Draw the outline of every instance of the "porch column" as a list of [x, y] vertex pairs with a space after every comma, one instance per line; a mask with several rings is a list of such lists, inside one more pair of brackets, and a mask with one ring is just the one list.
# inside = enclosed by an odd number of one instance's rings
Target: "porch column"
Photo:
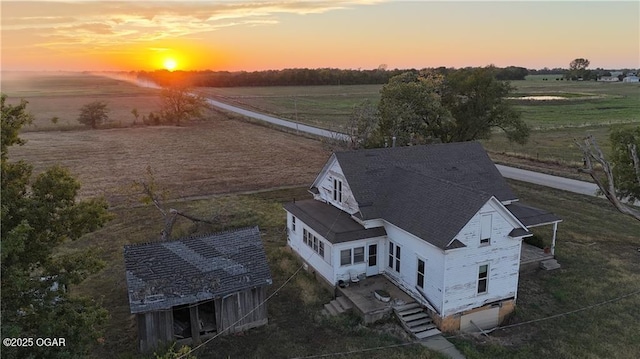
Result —
[[555, 252], [556, 236], [557, 232], [558, 222], [554, 222], [553, 225], [553, 233], [551, 250], [551, 254], [554, 256], [555, 256]]

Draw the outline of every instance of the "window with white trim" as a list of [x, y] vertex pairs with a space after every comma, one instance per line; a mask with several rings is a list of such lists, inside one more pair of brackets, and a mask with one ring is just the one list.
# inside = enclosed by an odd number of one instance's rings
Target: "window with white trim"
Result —
[[333, 183], [334, 187], [333, 188], [333, 200], [337, 202], [342, 203], [342, 181], [339, 180], [334, 178]]
[[492, 214], [483, 214], [481, 217], [481, 233], [480, 244], [483, 245], [489, 245], [490, 243], [492, 228]]
[[478, 279], [477, 290], [477, 294], [482, 294], [487, 293], [488, 289], [488, 278], [489, 264], [479, 265]]
[[341, 250], [340, 253], [340, 265], [343, 266], [350, 265], [352, 264], [351, 260], [352, 260], [351, 254], [352, 256], [352, 251], [351, 249], [347, 249], [345, 250]]
[[418, 257], [417, 281], [416, 285], [420, 288], [424, 288], [425, 274], [425, 263], [426, 262], [419, 258]]
[[310, 248], [324, 259], [325, 250], [325, 246], [323, 241], [304, 228], [303, 229], [303, 240], [305, 244], [310, 247]]
[[292, 216], [291, 229], [294, 233], [296, 230], [296, 217], [294, 216]]
[[357, 247], [353, 249], [353, 262], [354, 264], [359, 263], [363, 263], [364, 261], [364, 247]]
[[400, 246], [397, 245], [392, 242], [389, 242], [389, 256], [388, 267], [392, 269], [395, 269], [396, 272], [400, 273], [400, 259], [401, 251]]

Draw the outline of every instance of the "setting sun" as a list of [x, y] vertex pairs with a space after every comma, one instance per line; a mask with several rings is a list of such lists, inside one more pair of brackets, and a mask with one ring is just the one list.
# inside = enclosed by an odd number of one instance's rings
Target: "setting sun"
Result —
[[177, 61], [171, 58], [169, 58], [164, 60], [164, 66], [166, 70], [172, 71], [176, 69], [177, 65]]

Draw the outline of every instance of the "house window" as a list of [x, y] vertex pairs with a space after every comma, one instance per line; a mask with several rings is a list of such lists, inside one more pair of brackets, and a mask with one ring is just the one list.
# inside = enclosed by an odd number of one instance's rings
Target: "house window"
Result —
[[312, 250], [318, 254], [324, 259], [324, 255], [325, 251], [324, 242], [310, 232], [304, 228], [303, 229], [303, 240]]
[[360, 263], [364, 262], [364, 247], [356, 247], [358, 248], [354, 248], [353, 253], [354, 258], [353, 259], [353, 263]]
[[311, 247], [311, 234], [306, 228], [302, 230], [302, 241], [307, 245], [310, 247]]
[[481, 218], [481, 235], [480, 244], [482, 245], [486, 245], [490, 244], [491, 233], [492, 221], [492, 215], [490, 214], [484, 214]]
[[423, 260], [419, 259], [418, 260], [417, 280], [417, 286], [420, 288], [424, 288], [425, 272], [425, 263]]
[[478, 280], [477, 293], [480, 294], [487, 293], [488, 287], [488, 270], [489, 266], [490, 265], [486, 264], [485, 265], [481, 265], [479, 268]]
[[399, 246], [391, 242], [389, 244], [389, 259], [388, 264], [389, 268], [394, 269], [394, 266], [396, 272], [400, 273], [400, 258], [401, 250]]
[[334, 184], [333, 193], [333, 200], [338, 202], [341, 203], [342, 201], [342, 181], [338, 180], [339, 179], [334, 179], [333, 184]]
[[292, 216], [292, 222], [291, 227], [292, 231], [296, 232], [296, 217], [294, 216]]
[[341, 250], [340, 255], [340, 265], [343, 266], [347, 265], [351, 265], [351, 249], [346, 249], [348, 250]]

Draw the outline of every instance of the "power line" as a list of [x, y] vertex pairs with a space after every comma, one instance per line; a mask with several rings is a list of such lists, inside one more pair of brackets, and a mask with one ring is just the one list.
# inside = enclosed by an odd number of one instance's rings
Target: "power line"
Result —
[[302, 359], [319, 358], [323, 358], [327, 357], [347, 355], [367, 352], [401, 347], [413, 345], [420, 344], [419, 342], [408, 342], [410, 343], [405, 343], [386, 346], [381, 346], [377, 347], [354, 350], [343, 352], [338, 352], [323, 354], [314, 355], [301, 357], [295, 357], [291, 359]]
[[[279, 287], [270, 295], [263, 301], [239, 319], [226, 328], [221, 331], [205, 341], [193, 348], [192, 348], [186, 353], [178, 357], [177, 359], [181, 359], [201, 348], [208, 343], [212, 341], [239, 323], [259, 308], [265, 304], [274, 296], [297, 275], [304, 267], [306, 262], [316, 253], [312, 250], [309, 255], [292, 275]], [[337, 212], [332, 224], [327, 230], [325, 237], [330, 233], [338, 219], [340, 212]], [[189, 306], [197, 306], [204, 303], [215, 300], [215, 298], [212, 298], [203, 302], [195, 303]]]
[[[487, 334], [497, 330], [501, 330], [542, 321], [553, 319], [572, 314], [590, 309], [601, 306], [618, 301], [623, 299], [640, 293], [640, 290], [637, 290], [608, 300], [584, 307], [569, 311], [553, 315], [546, 317], [535, 319], [527, 321], [504, 326], [497, 327], [487, 330], [483, 331], [483, 333]], [[448, 338], [453, 338], [457, 337], [457, 335], [445, 337]]]

